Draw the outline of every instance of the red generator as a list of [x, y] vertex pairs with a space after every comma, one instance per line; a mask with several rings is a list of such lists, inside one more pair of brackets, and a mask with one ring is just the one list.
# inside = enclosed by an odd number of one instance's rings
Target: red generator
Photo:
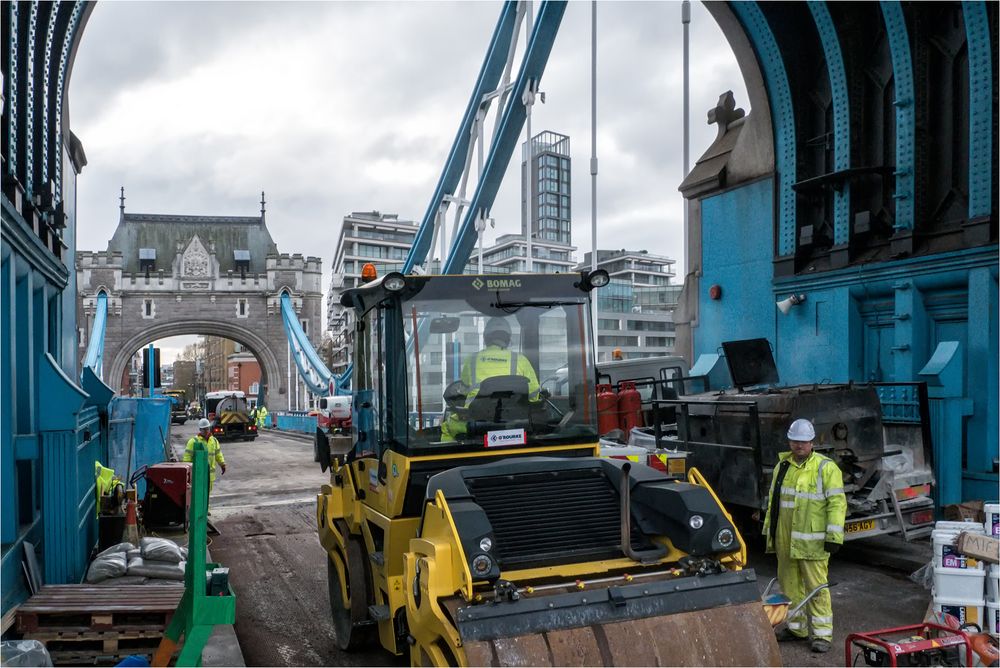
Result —
[[142, 506], [143, 525], [149, 529], [183, 526], [186, 530], [190, 500], [192, 464], [185, 462], [164, 462], [146, 467], [144, 474], [146, 485]]

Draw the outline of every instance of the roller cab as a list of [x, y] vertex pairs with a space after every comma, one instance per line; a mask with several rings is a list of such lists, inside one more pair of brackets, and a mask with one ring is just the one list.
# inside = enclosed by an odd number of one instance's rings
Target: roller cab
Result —
[[[318, 535], [327, 555], [332, 615], [339, 645], [346, 650], [375, 642], [418, 665], [774, 665], [780, 660], [738, 532], [711, 489], [693, 471], [688, 481], [676, 481], [647, 466], [599, 458], [589, 292], [607, 281], [598, 274], [479, 276], [387, 276], [344, 294], [342, 303], [355, 309], [352, 431], [349, 439], [317, 440], [317, 459], [332, 475], [317, 498]], [[727, 641], [719, 644], [715, 628], [727, 628]], [[497, 328], [509, 331], [509, 339], [490, 337]]]

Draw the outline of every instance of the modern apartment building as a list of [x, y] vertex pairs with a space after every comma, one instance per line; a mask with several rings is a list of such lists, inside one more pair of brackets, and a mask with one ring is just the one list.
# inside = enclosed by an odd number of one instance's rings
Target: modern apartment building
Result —
[[[495, 244], [483, 251], [484, 272], [515, 273], [527, 271], [527, 242], [523, 235], [513, 234], [500, 235]], [[558, 243], [535, 240], [532, 244], [532, 273], [562, 273], [573, 271], [575, 263], [574, 253], [575, 247]], [[477, 257], [473, 256], [468, 264], [475, 266]]]
[[[682, 285], [672, 285], [674, 260], [669, 257], [651, 254], [646, 251], [623, 250], [597, 250], [597, 266], [608, 271], [612, 279], [609, 285], [597, 291], [598, 361], [611, 360], [617, 348], [625, 359], [673, 354], [675, 345], [673, 314]], [[574, 267], [577, 271], [591, 268], [591, 252], [586, 252], [582, 263]]]
[[[571, 225], [571, 174], [570, 137], [545, 130], [522, 144], [522, 235], [532, 234], [532, 241], [551, 242], [568, 246], [572, 244]], [[534, 204], [530, 207], [524, 206], [530, 199]]]
[[348, 339], [347, 334], [350, 330], [350, 311], [340, 305], [340, 296], [343, 290], [358, 286], [364, 263], [373, 263], [380, 275], [400, 268], [413, 244], [418, 227], [416, 222], [400, 219], [397, 214], [384, 214], [378, 211], [354, 212], [344, 217], [332, 265], [333, 272], [327, 299], [326, 316], [326, 333], [333, 339], [331, 372], [340, 373], [346, 368], [348, 361]]

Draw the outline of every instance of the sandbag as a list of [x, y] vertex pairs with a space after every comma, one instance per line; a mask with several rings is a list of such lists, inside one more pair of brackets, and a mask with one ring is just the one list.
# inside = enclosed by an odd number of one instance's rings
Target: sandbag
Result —
[[92, 584], [100, 582], [109, 578], [115, 578], [124, 575], [127, 571], [127, 565], [126, 554], [122, 552], [108, 554], [95, 558], [88, 569], [85, 581]]
[[148, 579], [142, 576], [136, 576], [124, 575], [119, 577], [113, 578], [97, 583], [97, 586], [110, 586], [133, 585], [143, 585], [147, 583]]
[[123, 542], [112, 546], [99, 553], [96, 557], [100, 557], [116, 553], [126, 553], [136, 548], [131, 542]]
[[141, 551], [139, 548], [135, 548], [128, 551], [126, 554], [128, 562], [131, 562], [133, 559], [141, 557]]
[[139, 557], [129, 561], [127, 571], [129, 576], [142, 576], [150, 578], [159, 579], [184, 581], [186, 562], [175, 563], [152, 560], [147, 560]]
[[184, 560], [180, 547], [173, 541], [163, 538], [146, 537], [141, 539], [140, 543], [141, 555], [144, 560], [178, 563]]

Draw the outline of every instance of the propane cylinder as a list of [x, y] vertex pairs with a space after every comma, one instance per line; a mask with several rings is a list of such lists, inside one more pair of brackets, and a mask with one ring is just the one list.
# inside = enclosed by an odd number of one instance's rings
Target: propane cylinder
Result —
[[627, 439], [632, 428], [643, 425], [641, 397], [633, 381], [622, 381], [619, 383], [618, 404], [619, 428], [623, 430]]
[[618, 406], [618, 397], [610, 384], [597, 384], [597, 393], [598, 433], [602, 436], [615, 429], [619, 429]]

